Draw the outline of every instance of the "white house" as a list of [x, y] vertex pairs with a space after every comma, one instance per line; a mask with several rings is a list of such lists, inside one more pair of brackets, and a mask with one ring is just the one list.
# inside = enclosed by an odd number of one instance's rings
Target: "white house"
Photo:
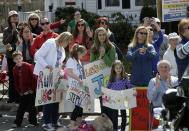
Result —
[[90, 12], [96, 13], [100, 15], [101, 16], [109, 16], [113, 13], [117, 12], [121, 12], [122, 14], [126, 16], [130, 16], [132, 15], [134, 19], [133, 18], [132, 24], [138, 24], [139, 22], [140, 13], [142, 6], [143, 8], [144, 3], [146, 3], [149, 5], [155, 5], [156, 1], [157, 0], [45, 0], [45, 11], [49, 11], [49, 6], [52, 5], [53, 5], [53, 12], [55, 11], [57, 7], [72, 7], [84, 9]]

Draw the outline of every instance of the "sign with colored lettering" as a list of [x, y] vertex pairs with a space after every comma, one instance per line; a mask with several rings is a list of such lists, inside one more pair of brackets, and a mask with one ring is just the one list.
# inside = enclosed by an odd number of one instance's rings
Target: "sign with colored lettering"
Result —
[[60, 93], [57, 92], [57, 89], [60, 88], [61, 79], [60, 74], [60, 69], [56, 68], [57, 69], [53, 69], [53, 70], [51, 73], [49, 69], [45, 69], [44, 71], [40, 71], [38, 78], [37, 87], [36, 93], [35, 106], [45, 105], [46, 104], [55, 103], [60, 101]]
[[88, 87], [84, 86], [78, 88], [76, 87], [69, 87], [69, 88], [66, 95], [66, 100], [71, 102], [72, 103], [73, 103], [78, 106], [83, 108], [85, 110], [90, 111], [92, 107], [92, 103], [91, 101]]
[[86, 78], [86, 84], [89, 88], [91, 97], [97, 98], [99, 97], [102, 90], [102, 87], [106, 87], [107, 85], [107, 83], [109, 79], [111, 68], [106, 65], [103, 61], [104, 60], [99, 60], [97, 61], [96, 61], [86, 65], [84, 65], [84, 71]]
[[[147, 98], [147, 87], [136, 87], [137, 93], [137, 107], [135, 108], [133, 108], [129, 110], [129, 127], [130, 131], [138, 131], [149, 130], [149, 100]], [[159, 124], [159, 120], [158, 120], [154, 118], [153, 120], [153, 124], [152, 129], [157, 129]], [[152, 116], [153, 116], [151, 113], [150, 117], [153, 118]]]
[[178, 21], [184, 18], [186, 18], [186, 8], [188, 4], [189, 6], [189, 0], [181, 0], [183, 1], [179, 0], [162, 0], [162, 20], [163, 22]]
[[102, 88], [102, 91], [104, 94], [102, 97], [103, 106], [110, 107], [108, 108], [115, 109], [126, 109], [126, 108], [128, 109], [136, 107], [136, 96], [133, 96], [133, 95], [136, 91], [136, 89], [135, 88], [124, 90], [118, 91], [120, 90], [113, 90], [105, 88]]

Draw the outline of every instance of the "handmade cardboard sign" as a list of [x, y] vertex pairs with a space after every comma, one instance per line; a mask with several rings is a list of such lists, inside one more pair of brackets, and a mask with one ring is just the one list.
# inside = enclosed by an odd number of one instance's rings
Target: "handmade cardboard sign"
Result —
[[86, 84], [89, 88], [91, 97], [96, 98], [98, 98], [99, 97], [102, 90], [102, 87], [106, 87], [107, 85], [107, 83], [109, 79], [111, 69], [102, 61], [104, 60], [99, 60], [97, 61], [96, 61], [86, 65], [84, 65], [84, 70], [86, 78]]
[[57, 89], [59, 88], [61, 79], [60, 76], [60, 69], [56, 68], [52, 71], [51, 73], [49, 69], [45, 69], [44, 71], [40, 71], [38, 78], [37, 87], [36, 93], [35, 106], [45, 105], [46, 104], [55, 103], [60, 101], [60, 93], [57, 93]]
[[135, 108], [130, 109], [129, 112], [129, 131], [145, 131], [149, 130], [149, 120], [152, 123], [149, 118], [149, 114], [150, 114], [150, 117], [153, 118], [153, 124], [152, 129], [157, 129], [159, 124], [159, 120], [156, 119], [152, 117], [153, 115], [149, 113], [149, 101], [147, 98], [147, 87], [135, 87], [137, 91], [137, 107]]
[[92, 103], [91, 101], [88, 87], [84, 86], [78, 88], [76, 87], [69, 87], [69, 88], [66, 95], [66, 100], [71, 102], [72, 103], [73, 103], [78, 106], [83, 108], [85, 110], [90, 111], [92, 107]]
[[102, 92], [105, 94], [102, 96], [103, 106], [104, 106], [108, 107], [112, 109], [126, 109], [126, 108], [128, 109], [136, 107], [136, 96], [133, 96], [134, 92], [135, 92], [137, 91], [133, 88], [134, 89], [129, 89], [120, 91], [108, 89], [106, 88], [102, 88]]

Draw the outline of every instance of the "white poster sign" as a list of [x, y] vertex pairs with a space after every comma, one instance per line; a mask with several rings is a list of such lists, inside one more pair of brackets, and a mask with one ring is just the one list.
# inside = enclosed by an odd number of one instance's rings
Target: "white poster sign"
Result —
[[52, 71], [51, 73], [49, 69], [45, 69], [44, 71], [40, 71], [38, 78], [37, 85], [36, 93], [35, 106], [45, 105], [46, 104], [55, 103], [60, 101], [60, 93], [57, 92], [58, 87], [59, 88], [61, 80], [60, 75], [60, 69], [56, 68]]
[[128, 109], [133, 108], [137, 106], [136, 103], [136, 96], [133, 96], [133, 95], [136, 91], [136, 89], [135, 88], [123, 90], [120, 91], [108, 89], [107, 88], [103, 88], [103, 91], [101, 91], [105, 94], [102, 97], [103, 106], [110, 107], [108, 108], [115, 109], [126, 109], [126, 108]]
[[89, 88], [91, 97], [97, 98], [99, 97], [102, 90], [102, 87], [106, 87], [107, 85], [107, 83], [109, 79], [111, 68], [106, 65], [103, 61], [104, 60], [99, 60], [97, 61], [96, 61], [86, 65], [84, 65], [84, 70], [86, 78], [86, 84]]

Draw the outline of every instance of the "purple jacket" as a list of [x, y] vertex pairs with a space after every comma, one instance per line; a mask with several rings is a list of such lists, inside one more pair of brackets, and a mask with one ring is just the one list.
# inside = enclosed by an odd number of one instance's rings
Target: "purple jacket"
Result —
[[123, 90], [133, 88], [133, 86], [126, 77], [125, 80], [119, 80], [121, 79], [116, 77], [114, 82], [110, 82], [109, 80], [107, 87], [108, 89], [117, 90]]

